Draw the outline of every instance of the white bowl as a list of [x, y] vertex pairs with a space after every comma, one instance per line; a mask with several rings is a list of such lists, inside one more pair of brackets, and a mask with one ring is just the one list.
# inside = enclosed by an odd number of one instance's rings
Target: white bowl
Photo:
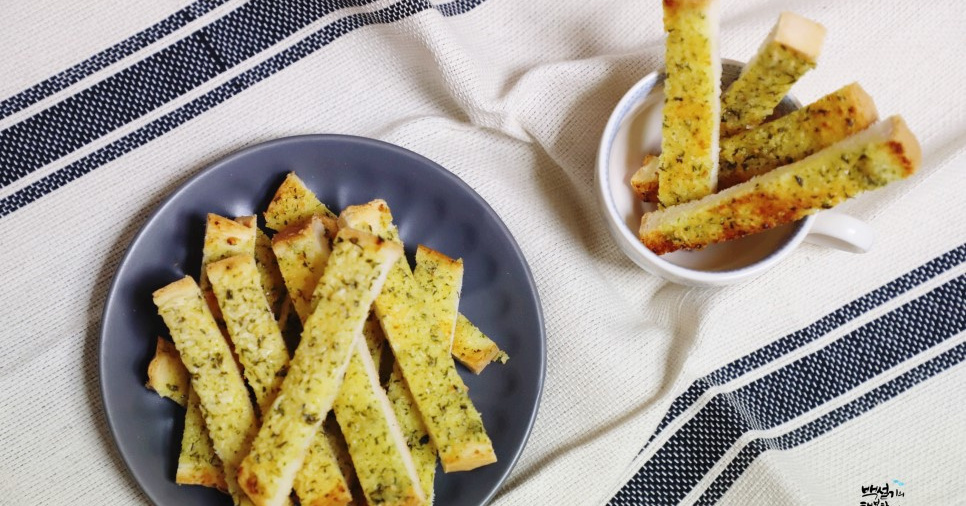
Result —
[[[774, 265], [791, 252], [811, 233], [809, 241], [853, 252], [864, 252], [871, 247], [875, 236], [866, 224], [849, 216], [825, 211], [790, 224], [734, 240], [712, 245], [699, 251], [680, 251], [658, 256], [645, 247], [636, 235], [643, 214], [654, 209], [654, 205], [642, 202], [634, 196], [630, 186], [630, 178], [639, 167], [645, 154], [658, 154], [660, 150], [664, 73], [655, 72], [646, 76], [626, 93], [610, 116], [600, 143], [596, 165], [595, 180], [599, 206], [610, 233], [621, 249], [630, 259], [647, 271], [670, 281], [693, 286], [723, 286], [755, 277]], [[722, 60], [722, 89], [739, 76], [743, 63], [731, 60]], [[782, 115], [798, 109], [800, 104], [788, 95], [775, 110]]]

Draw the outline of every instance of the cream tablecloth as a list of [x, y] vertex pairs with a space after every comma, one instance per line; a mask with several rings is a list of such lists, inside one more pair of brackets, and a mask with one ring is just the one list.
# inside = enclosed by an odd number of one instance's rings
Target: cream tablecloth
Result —
[[611, 108], [634, 82], [663, 64], [661, 2], [620, 0], [460, 0], [432, 5], [424, 0], [243, 2], [238, 0], [41, 2], [0, 3], [0, 235], [3, 272], [0, 309], [0, 504], [138, 504], [147, 502], [113, 447], [99, 398], [97, 363], [99, 320], [109, 282], [129, 241], [161, 198], [212, 161], [253, 143], [288, 135], [327, 132], [375, 137], [424, 154], [461, 177], [493, 206], [518, 240], [536, 278], [547, 320], [548, 368], [540, 414], [522, 458], [493, 503], [503, 505], [726, 503], [730, 504], [858, 504], [878, 497], [894, 505], [964, 503], [958, 488], [966, 465], [966, 289], [966, 93], [966, 16], [959, 1], [927, 2], [723, 0], [721, 56], [747, 60], [781, 11], [789, 9], [822, 22], [829, 30], [821, 62], [792, 91], [804, 103], [855, 80], [872, 94], [882, 115], [901, 113], [923, 143], [924, 167], [916, 177], [843, 206], [844, 210], [869, 222], [879, 236], [873, 252], [859, 256], [806, 245], [764, 277], [727, 289], [696, 289], [668, 284], [636, 268], [614, 246], [597, 211], [591, 185], [596, 145]]

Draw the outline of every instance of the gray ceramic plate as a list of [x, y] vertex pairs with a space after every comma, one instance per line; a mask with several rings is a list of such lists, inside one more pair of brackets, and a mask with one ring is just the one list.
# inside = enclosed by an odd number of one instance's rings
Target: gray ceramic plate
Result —
[[154, 352], [155, 336], [168, 334], [151, 301], [152, 291], [187, 274], [198, 275], [206, 212], [237, 216], [261, 213], [286, 173], [294, 170], [329, 206], [337, 210], [378, 197], [388, 201], [411, 259], [416, 244], [424, 244], [465, 261], [465, 273], [460, 310], [512, 356], [507, 365], [493, 364], [478, 377], [459, 366], [491, 437], [500, 462], [468, 473], [436, 474], [436, 505], [480, 505], [492, 497], [520, 455], [532, 427], [541, 394], [546, 364], [544, 323], [536, 289], [524, 257], [506, 227], [487, 203], [464, 182], [432, 161], [396, 146], [365, 138], [329, 135], [286, 138], [258, 145], [235, 154], [206, 169], [179, 188], [152, 215], [131, 244], [118, 269], [105, 306], [101, 333], [100, 374], [104, 407], [118, 450], [138, 483], [157, 505], [194, 505], [231, 504], [228, 496], [200, 487], [175, 485], [174, 480], [183, 421], [183, 409], [145, 388], [146, 367]]

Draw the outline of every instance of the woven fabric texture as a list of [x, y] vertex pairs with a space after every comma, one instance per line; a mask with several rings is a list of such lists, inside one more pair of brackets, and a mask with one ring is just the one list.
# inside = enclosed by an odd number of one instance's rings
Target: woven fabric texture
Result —
[[0, 504], [143, 504], [147, 501], [115, 451], [100, 402], [97, 357], [101, 312], [113, 273], [133, 236], [162, 199], [203, 167], [248, 145], [288, 135], [338, 132], [377, 138], [423, 154], [462, 178], [495, 209], [518, 241], [536, 280], [547, 323], [548, 369], [539, 415], [523, 456], [493, 502], [502, 506], [614, 504], [860, 504], [863, 486], [889, 484], [906, 493], [889, 504], [951, 504], [960, 499], [954, 487], [966, 466], [964, 332], [966, 289], [966, 186], [961, 172], [966, 160], [966, 61], [961, 57], [966, 21], [959, 1], [886, 5], [871, 0], [794, 2], [722, 0], [721, 54], [728, 59], [749, 60], [781, 11], [789, 9], [825, 24], [828, 33], [820, 62], [791, 91], [804, 104], [856, 80], [874, 97], [881, 116], [901, 113], [922, 144], [924, 159], [919, 175], [840, 206], [841, 210], [868, 222], [878, 235], [873, 251], [859, 256], [807, 244], [760, 278], [723, 289], [687, 288], [650, 276], [624, 257], [605, 230], [592, 187], [595, 154], [607, 117], [628, 88], [664, 63], [661, 2], [462, 0], [187, 1], [79, 3], [44, 1], [0, 5], [0, 76], [0, 239], [4, 269], [0, 308]]

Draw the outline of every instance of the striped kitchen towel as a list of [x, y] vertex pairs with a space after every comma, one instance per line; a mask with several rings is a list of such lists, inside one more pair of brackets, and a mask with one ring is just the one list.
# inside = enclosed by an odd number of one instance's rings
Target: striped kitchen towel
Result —
[[535, 277], [547, 324], [548, 369], [539, 415], [522, 457], [493, 501], [497, 505], [676, 504], [955, 504], [966, 460], [966, 366], [963, 362], [966, 288], [966, 96], [959, 91], [966, 72], [960, 53], [966, 20], [955, 0], [884, 7], [872, 0], [787, 2], [722, 0], [721, 56], [746, 61], [782, 10], [790, 8], [827, 26], [828, 35], [820, 62], [792, 91], [804, 104], [855, 80], [870, 92], [883, 116], [900, 112], [923, 144], [924, 164], [918, 176], [843, 205], [842, 210], [870, 223], [879, 237], [870, 254], [854, 255], [808, 245], [756, 280], [724, 289], [694, 289], [666, 283], [640, 270], [614, 246], [597, 211], [591, 182], [597, 145], [610, 112], [628, 87], [663, 64], [664, 44], [660, 2], [555, 0], [160, 0], [152, 2], [75, 2], [40, 0], [0, 4], [0, 240], [4, 269], [0, 314], [0, 504], [142, 504], [148, 501], [114, 449], [99, 398], [98, 336], [104, 299], [118, 262], [139, 227], [167, 194], [207, 165], [248, 145], [293, 134], [338, 133], [373, 137], [417, 151], [456, 174], [488, 201], [516, 237]]
[[[752, 468], [757, 460], [786, 459], [805, 468], [814, 465], [829, 466], [818, 471], [826, 476], [825, 486], [809, 494], [823, 504], [846, 503], [860, 497], [872, 505], [877, 494], [855, 491], [878, 485], [904, 494], [907, 481], [911, 504], [938, 504], [951, 495], [935, 482], [930, 487], [912, 479], [921, 469], [902, 469], [910, 463], [863, 466], [869, 456], [855, 440], [849, 453], [839, 454], [840, 448], [809, 448], [815, 440], [868, 413], [886, 421], [905, 409], [893, 401], [918, 385], [948, 372], [966, 358], [966, 243], [839, 308], [799, 330], [758, 349], [692, 382], [674, 401], [635, 461], [638, 470], [608, 504], [618, 506], [645, 504], [716, 504], [735, 486], [727, 502], [746, 505], [770, 497], [759, 489], [763, 483]], [[916, 427], [884, 428], [891, 436], [868, 444], [898, 450], [906, 437], [923, 438], [938, 437], [951, 448], [966, 444], [966, 438], [958, 430], [950, 434], [921, 434]], [[962, 400], [964, 383], [952, 384]], [[848, 460], [848, 467], [836, 466], [828, 461]], [[921, 420], [929, 431], [940, 425]], [[787, 477], [797, 491], [795, 472]], [[775, 463], [778, 471], [790, 463]], [[783, 497], [782, 490], [772, 490], [776, 497]], [[790, 456], [772, 456], [778, 452], [789, 452]], [[870, 474], [869, 467], [881, 469]]]

